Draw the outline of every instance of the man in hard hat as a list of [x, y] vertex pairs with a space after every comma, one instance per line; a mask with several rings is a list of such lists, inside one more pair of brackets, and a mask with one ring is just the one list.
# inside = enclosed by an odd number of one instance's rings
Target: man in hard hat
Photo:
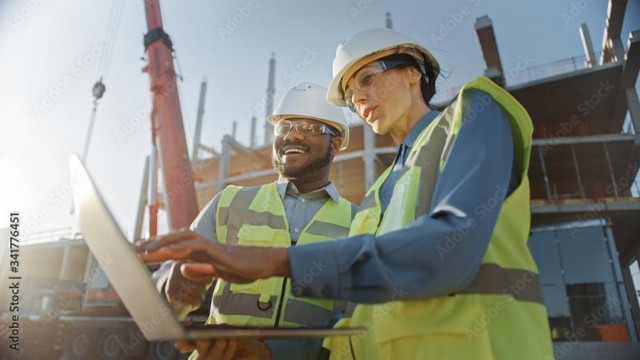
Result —
[[[203, 208], [192, 226], [192, 231], [178, 233], [171, 236], [243, 246], [271, 246], [284, 247], [329, 241], [348, 236], [349, 227], [355, 209], [350, 202], [340, 196], [334, 183], [329, 180], [330, 167], [335, 154], [349, 145], [349, 130], [341, 110], [325, 102], [327, 88], [311, 83], [303, 83], [289, 90], [268, 121], [273, 124], [275, 138], [273, 146], [272, 163], [279, 176], [277, 181], [266, 185], [249, 187], [228, 186]], [[344, 308], [344, 303], [321, 299], [302, 298], [292, 295], [290, 279], [276, 277], [243, 285], [232, 284], [220, 279], [215, 284], [208, 323], [266, 327], [316, 327], [331, 326], [334, 319]], [[176, 346], [184, 352], [198, 350], [198, 359], [221, 358], [250, 355], [260, 358], [289, 359], [316, 359], [321, 351], [321, 340], [297, 340], [293, 341], [200, 341], [193, 343], [180, 342]], [[182, 262], [173, 262], [170, 271], [162, 270], [156, 273], [157, 283], [171, 303], [189, 305], [192, 310], [202, 302], [208, 281], [180, 271]]]
[[[339, 106], [350, 106], [377, 134], [390, 134], [399, 149], [394, 162], [368, 190], [354, 219], [348, 240], [283, 249], [245, 249], [238, 251], [212, 246], [197, 254], [208, 261], [208, 273], [243, 282], [275, 276], [291, 276], [296, 294], [316, 298], [342, 299], [359, 303], [350, 319], [343, 320], [343, 325], [369, 327], [365, 335], [355, 335], [344, 341], [336, 337], [327, 341], [332, 357], [364, 359], [552, 359], [553, 355], [546, 313], [542, 300], [537, 268], [527, 247], [530, 224], [528, 168], [533, 129], [529, 116], [521, 105], [503, 89], [482, 77], [463, 86], [453, 103], [441, 112], [429, 103], [435, 93], [439, 64], [423, 46], [404, 35], [388, 29], [369, 29], [356, 34], [338, 46], [333, 65], [333, 78], [327, 96], [329, 102]], [[152, 252], [145, 258], [150, 261], [175, 256], [187, 244], [169, 239], [148, 244], [142, 248], [153, 250], [173, 244], [165, 253]], [[314, 259], [322, 259], [334, 270], [322, 272], [309, 283], [302, 279]]]

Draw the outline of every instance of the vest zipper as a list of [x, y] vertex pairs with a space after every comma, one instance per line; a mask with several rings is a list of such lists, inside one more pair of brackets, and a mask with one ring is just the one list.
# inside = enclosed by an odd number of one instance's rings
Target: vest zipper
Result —
[[287, 278], [284, 278], [283, 281], [282, 288], [280, 296], [280, 299], [276, 315], [275, 324], [274, 328], [275, 327], [279, 327], [280, 318], [282, 310], [283, 305], [285, 301], [285, 294], [287, 282]]

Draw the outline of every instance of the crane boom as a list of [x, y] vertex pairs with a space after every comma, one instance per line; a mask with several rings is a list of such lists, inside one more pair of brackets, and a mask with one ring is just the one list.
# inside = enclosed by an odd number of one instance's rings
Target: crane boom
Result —
[[163, 31], [161, 12], [159, 0], [144, 0], [148, 32], [144, 38], [145, 50], [147, 54], [148, 64], [145, 68], [150, 77], [150, 86], [153, 97], [153, 107], [151, 115], [153, 138], [156, 143], [165, 186], [165, 195], [170, 231], [188, 227], [198, 213], [197, 201], [183, 123], [172, 54], [173, 50], [171, 41], [167, 33]]

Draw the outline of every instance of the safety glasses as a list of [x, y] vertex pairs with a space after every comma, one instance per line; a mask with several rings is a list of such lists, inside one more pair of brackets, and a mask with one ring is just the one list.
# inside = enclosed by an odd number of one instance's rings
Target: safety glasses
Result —
[[409, 62], [402, 60], [378, 60], [361, 69], [347, 82], [344, 91], [344, 98], [347, 105], [351, 111], [356, 112], [355, 105], [352, 100], [354, 90], [362, 91], [367, 91], [373, 84], [377, 75], [391, 69], [398, 68], [402, 68], [411, 65]]
[[276, 123], [273, 128], [275, 137], [284, 137], [288, 135], [293, 128], [300, 134], [306, 136], [315, 136], [324, 134], [328, 134], [334, 136], [338, 136], [335, 130], [325, 124], [312, 122], [302, 119], [292, 119], [288, 120], [283, 120]]

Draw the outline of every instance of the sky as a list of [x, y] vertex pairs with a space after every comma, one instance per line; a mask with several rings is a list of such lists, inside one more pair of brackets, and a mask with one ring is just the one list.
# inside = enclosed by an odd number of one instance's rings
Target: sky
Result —
[[[171, 1], [161, 1], [165, 29], [173, 41], [179, 80], [178, 86], [187, 140], [190, 150], [194, 134], [200, 83], [206, 77], [208, 84], [201, 143], [219, 150], [222, 136], [231, 133], [233, 120], [238, 122], [237, 140], [249, 145], [250, 119], [255, 113], [259, 122], [257, 139], [263, 139], [264, 107], [269, 59], [273, 53], [276, 59], [276, 103], [289, 88], [301, 82], [310, 81], [327, 86], [331, 79], [331, 63], [338, 43], [364, 28], [385, 26], [385, 12], [390, 12], [394, 29], [422, 42], [440, 61], [443, 76], [439, 81], [440, 100], [450, 96], [455, 88], [483, 73], [485, 66], [474, 26], [477, 17], [487, 15], [491, 18], [508, 82], [516, 82], [530, 68], [584, 55], [579, 32], [580, 23], [588, 24], [596, 51], [600, 50], [606, 17], [607, 2], [598, 0], [523, 0], [519, 1], [473, 0], [431, 1], [385, 0], [265, 1], [257, 0]], [[91, 88], [101, 76], [106, 86], [104, 97], [99, 101], [86, 164], [88, 169], [116, 219], [128, 237], [132, 239], [145, 159], [151, 149], [150, 120], [151, 98], [148, 75], [142, 71], [146, 63], [142, 38], [147, 29], [142, 0], [0, 0], [0, 227], [7, 226], [10, 212], [21, 212], [22, 233], [26, 234], [62, 228], [76, 228], [76, 220], [71, 211], [71, 196], [68, 171], [68, 155], [83, 152], [93, 104]], [[640, 29], [640, 0], [629, 0], [622, 35], [625, 48], [629, 31]], [[118, 21], [110, 21], [114, 6], [121, 2]]]

